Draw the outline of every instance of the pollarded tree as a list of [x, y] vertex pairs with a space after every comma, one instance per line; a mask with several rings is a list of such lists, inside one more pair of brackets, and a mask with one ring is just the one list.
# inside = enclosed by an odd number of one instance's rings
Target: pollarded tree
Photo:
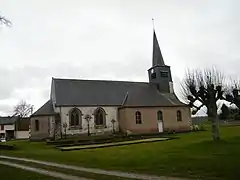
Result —
[[224, 104], [222, 104], [221, 110], [222, 112], [220, 114], [220, 119], [224, 120], [228, 119], [230, 115], [230, 111], [228, 106]]
[[201, 69], [188, 70], [182, 84], [182, 88], [184, 97], [186, 98], [189, 104], [189, 105], [192, 109], [192, 114], [195, 115], [202, 107], [206, 107], [207, 109], [207, 114], [212, 123], [212, 134], [213, 140], [219, 140], [220, 138], [219, 125], [219, 121], [217, 113], [217, 101], [219, 100], [223, 100], [225, 99], [223, 95], [224, 94], [223, 87], [224, 76], [221, 72], [214, 68], [210, 68], [210, 69], [199, 70]]
[[238, 81], [232, 81], [234, 82], [230, 84], [234, 84], [232, 88], [231, 85], [228, 89], [227, 93], [226, 94], [226, 100], [236, 105], [240, 111], [240, 92], [239, 94], [240, 88], [240, 82]]

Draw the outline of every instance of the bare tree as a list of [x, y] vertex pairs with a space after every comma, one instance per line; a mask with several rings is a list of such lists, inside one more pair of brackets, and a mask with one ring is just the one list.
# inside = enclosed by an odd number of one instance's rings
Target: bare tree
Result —
[[[230, 102], [235, 104], [238, 108], [239, 111], [240, 109], [240, 93], [239, 95], [240, 87], [240, 81], [238, 80], [231, 80], [230, 86], [229, 84], [228, 87], [226, 95], [226, 100]], [[232, 85], [234, 86], [231, 86]]]
[[192, 107], [192, 113], [193, 115], [197, 113], [201, 108], [205, 106], [207, 109], [207, 114], [209, 118], [212, 122], [212, 134], [213, 140], [219, 140], [220, 138], [219, 127], [219, 122], [217, 112], [217, 101], [220, 100], [224, 100], [224, 94], [225, 90], [223, 90], [223, 86], [224, 78], [223, 74], [215, 68], [208, 68], [210, 69], [199, 70], [201, 69], [187, 70], [186, 75], [183, 81], [182, 86], [182, 91], [183, 95], [188, 102], [190, 107]]
[[14, 108], [14, 111], [15, 115], [19, 115], [21, 118], [30, 116], [32, 113], [33, 109], [33, 105], [29, 104], [25, 101], [22, 100], [22, 101], [17, 104]]
[[3, 16], [0, 15], [0, 24], [3, 24], [7, 26], [12, 26], [12, 25], [11, 21], [10, 21]]

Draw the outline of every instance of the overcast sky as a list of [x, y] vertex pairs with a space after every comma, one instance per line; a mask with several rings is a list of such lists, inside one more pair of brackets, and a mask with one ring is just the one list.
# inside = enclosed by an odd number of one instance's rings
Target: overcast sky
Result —
[[140, 81], [148, 81], [147, 70], [151, 66], [152, 54], [152, 18], [155, 18], [155, 27], [161, 50], [166, 64], [171, 66], [175, 91], [179, 96], [180, 82], [187, 68], [216, 66], [228, 75], [238, 76], [240, 61], [240, 14], [239, 10], [240, 1], [234, 0], [127, 0], [0, 0], [0, 14], [12, 21], [13, 27], [9, 28], [5, 27], [0, 27], [0, 115], [11, 114], [14, 105], [21, 100], [25, 100], [35, 106], [35, 110], [49, 99], [51, 77], [92, 79], [102, 79]]

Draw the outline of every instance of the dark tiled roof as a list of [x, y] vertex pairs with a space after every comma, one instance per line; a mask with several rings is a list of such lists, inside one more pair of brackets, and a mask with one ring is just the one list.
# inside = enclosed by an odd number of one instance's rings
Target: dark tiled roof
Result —
[[[94, 80], [87, 80], [65, 79], [53, 79], [55, 88], [56, 104], [58, 106], [71, 106], [75, 105], [84, 106], [121, 106], [124, 101], [124, 106], [180, 106], [185, 105], [180, 102], [174, 94], [167, 93], [163, 94], [158, 92], [154, 85], [144, 82], [138, 82], [116, 81]], [[127, 93], [128, 95], [126, 99]]]
[[0, 117], [0, 124], [3, 125], [14, 124], [19, 118], [19, 116], [8, 116], [6, 117]]
[[40, 116], [47, 115], [51, 115], [55, 114], [53, 108], [52, 102], [53, 101], [49, 100], [47, 102], [34, 113], [30, 116]]
[[157, 38], [155, 31], [154, 30], [153, 37], [153, 54], [152, 65], [153, 67], [157, 65], [162, 66], [164, 66], [165, 65], [162, 54], [160, 48]]

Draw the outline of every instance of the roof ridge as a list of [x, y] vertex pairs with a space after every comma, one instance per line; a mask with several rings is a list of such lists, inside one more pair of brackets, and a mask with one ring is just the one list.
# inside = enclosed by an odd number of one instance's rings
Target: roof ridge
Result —
[[72, 78], [74, 79], [68, 78], [53, 78], [53, 80], [61, 80], [76, 81], [86, 81], [87, 83], [87, 81], [91, 82], [89, 81], [96, 82], [115, 82], [119, 83], [117, 82], [133, 83], [140, 83], [149, 84], [149, 82], [137, 81], [131, 81], [117, 80], [108, 80], [94, 79], [76, 79]]

